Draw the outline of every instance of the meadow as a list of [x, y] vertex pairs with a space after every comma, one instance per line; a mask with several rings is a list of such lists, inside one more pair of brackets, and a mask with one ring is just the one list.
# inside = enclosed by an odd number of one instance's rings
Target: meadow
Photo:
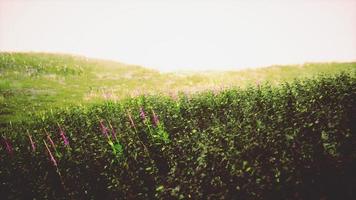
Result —
[[273, 85], [298, 79], [310, 78], [319, 74], [329, 75], [345, 71], [354, 73], [356, 69], [356, 63], [307, 63], [302, 65], [274, 66], [236, 71], [221, 71], [161, 73], [158, 71], [138, 66], [125, 64], [112, 61], [102, 60], [64, 54], [34, 53], [12, 53], [0, 52], [0, 124], [5, 124], [31, 118], [31, 113], [37, 113], [43, 111], [75, 105], [85, 105], [102, 102], [108, 100], [115, 101], [144, 94], [165, 94], [171, 96], [177, 96], [180, 91], [188, 95], [207, 90], [220, 90], [224, 88], [237, 87], [243, 88], [248, 86], [266, 82]]
[[354, 199], [356, 195], [356, 178], [353, 172], [356, 166], [356, 131], [355, 127], [356, 99], [356, 63], [312, 63], [295, 66], [277, 66], [233, 72], [177, 73], [162, 73], [137, 66], [67, 55], [28, 53], [1, 53], [1, 60], [1, 144], [0, 165], [1, 195], [9, 199], [223, 199]]

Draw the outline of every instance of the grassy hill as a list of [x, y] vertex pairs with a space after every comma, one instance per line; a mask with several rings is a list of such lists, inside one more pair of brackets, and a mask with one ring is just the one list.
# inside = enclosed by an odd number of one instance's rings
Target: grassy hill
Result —
[[356, 70], [356, 63], [308, 63], [303, 65], [285, 66], [273, 66], [262, 68], [237, 71], [190, 73], [164, 73], [134, 65], [130, 65], [106, 60], [90, 59], [84, 57], [62, 54], [36, 53], [10, 53], [2, 52], [0, 56], [0, 123], [6, 123], [23, 119], [27, 119], [29, 113], [43, 111], [64, 106], [97, 102], [109, 99], [114, 101], [139, 94], [161, 93], [174, 96], [180, 91], [191, 93], [208, 89], [218, 90], [224, 87], [237, 86], [241, 87], [267, 81], [274, 85], [284, 81], [290, 81], [296, 78], [308, 78], [320, 73], [327, 74], [332, 74], [342, 71], [346, 71], [354, 74]]

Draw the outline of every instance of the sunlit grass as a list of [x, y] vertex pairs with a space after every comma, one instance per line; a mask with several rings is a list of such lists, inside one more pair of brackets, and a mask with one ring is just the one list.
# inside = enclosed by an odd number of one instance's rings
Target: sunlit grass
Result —
[[61, 54], [35, 53], [0, 53], [0, 122], [5, 123], [25, 118], [30, 113], [76, 104], [87, 104], [104, 101], [109, 99], [114, 101], [143, 94], [154, 94], [161, 93], [176, 96], [179, 91], [189, 94], [207, 90], [217, 90], [232, 86], [245, 87], [251, 84], [266, 82], [273, 84], [278, 84], [283, 81], [290, 81], [296, 78], [308, 78], [321, 73], [326, 74], [333, 74], [341, 71], [345, 71], [355, 74], [356, 68], [356, 63], [309, 63], [302, 65], [276, 66], [238, 71], [212, 72], [161, 73], [157, 71], [138, 66], [103, 60], [91, 59], [84, 57]]

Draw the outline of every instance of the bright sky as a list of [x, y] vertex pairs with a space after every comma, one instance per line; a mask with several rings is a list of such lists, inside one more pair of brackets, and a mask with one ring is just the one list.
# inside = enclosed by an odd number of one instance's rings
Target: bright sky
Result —
[[356, 0], [272, 0], [268, 1], [242, 0], [109, 0], [0, 0], [0, 51], [41, 51], [74, 53], [91, 57], [112, 59], [127, 63], [141, 65], [165, 71], [180, 70], [205, 70], [240, 69], [244, 67], [262, 66], [264, 65], [301, 63], [309, 61], [347, 61], [356, 60]]

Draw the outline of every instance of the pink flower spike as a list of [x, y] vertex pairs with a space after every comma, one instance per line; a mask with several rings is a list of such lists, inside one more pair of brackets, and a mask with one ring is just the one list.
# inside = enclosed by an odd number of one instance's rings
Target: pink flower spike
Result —
[[155, 126], [158, 126], [159, 122], [158, 116], [156, 114], [152, 108], [153, 117], [153, 121]]
[[54, 166], [57, 166], [57, 163], [50, 150], [46, 142], [45, 141], [44, 139], [43, 141], [50, 156], [52, 162]]
[[49, 140], [51, 144], [54, 149], [56, 148], [55, 145], [48, 132], [46, 130], [47, 136], [48, 141]]
[[115, 130], [112, 126], [110, 122], [109, 123], [109, 127], [110, 125], [112, 135], [112, 139], [116, 139], [115, 140], [117, 139], [116, 135], [116, 131]]
[[136, 127], [131, 115], [130, 112], [128, 112], [128, 116], [131, 124], [132, 126], [132, 127], [136, 129]]
[[27, 130], [27, 133], [31, 144], [32, 150], [34, 153], [35, 151], [36, 147], [35, 149], [35, 144], [32, 139], [32, 137], [29, 133]]
[[141, 116], [142, 120], [145, 120], [146, 116], [143, 108], [141, 106], [140, 108], [140, 118]]
[[11, 155], [13, 154], [13, 149], [11, 143], [8, 141], [10, 140], [8, 140], [3, 137], [3, 140], [5, 144], [7, 152]]
[[58, 123], [57, 124], [59, 128], [60, 134], [64, 142], [64, 145], [67, 146], [69, 145], [69, 141], [68, 141], [67, 137], [66, 137], [64, 132]]
[[103, 122], [101, 119], [99, 123], [100, 123], [100, 125], [101, 131], [104, 136], [109, 137], [108, 134], [108, 133], [107, 129], [103, 123]]

